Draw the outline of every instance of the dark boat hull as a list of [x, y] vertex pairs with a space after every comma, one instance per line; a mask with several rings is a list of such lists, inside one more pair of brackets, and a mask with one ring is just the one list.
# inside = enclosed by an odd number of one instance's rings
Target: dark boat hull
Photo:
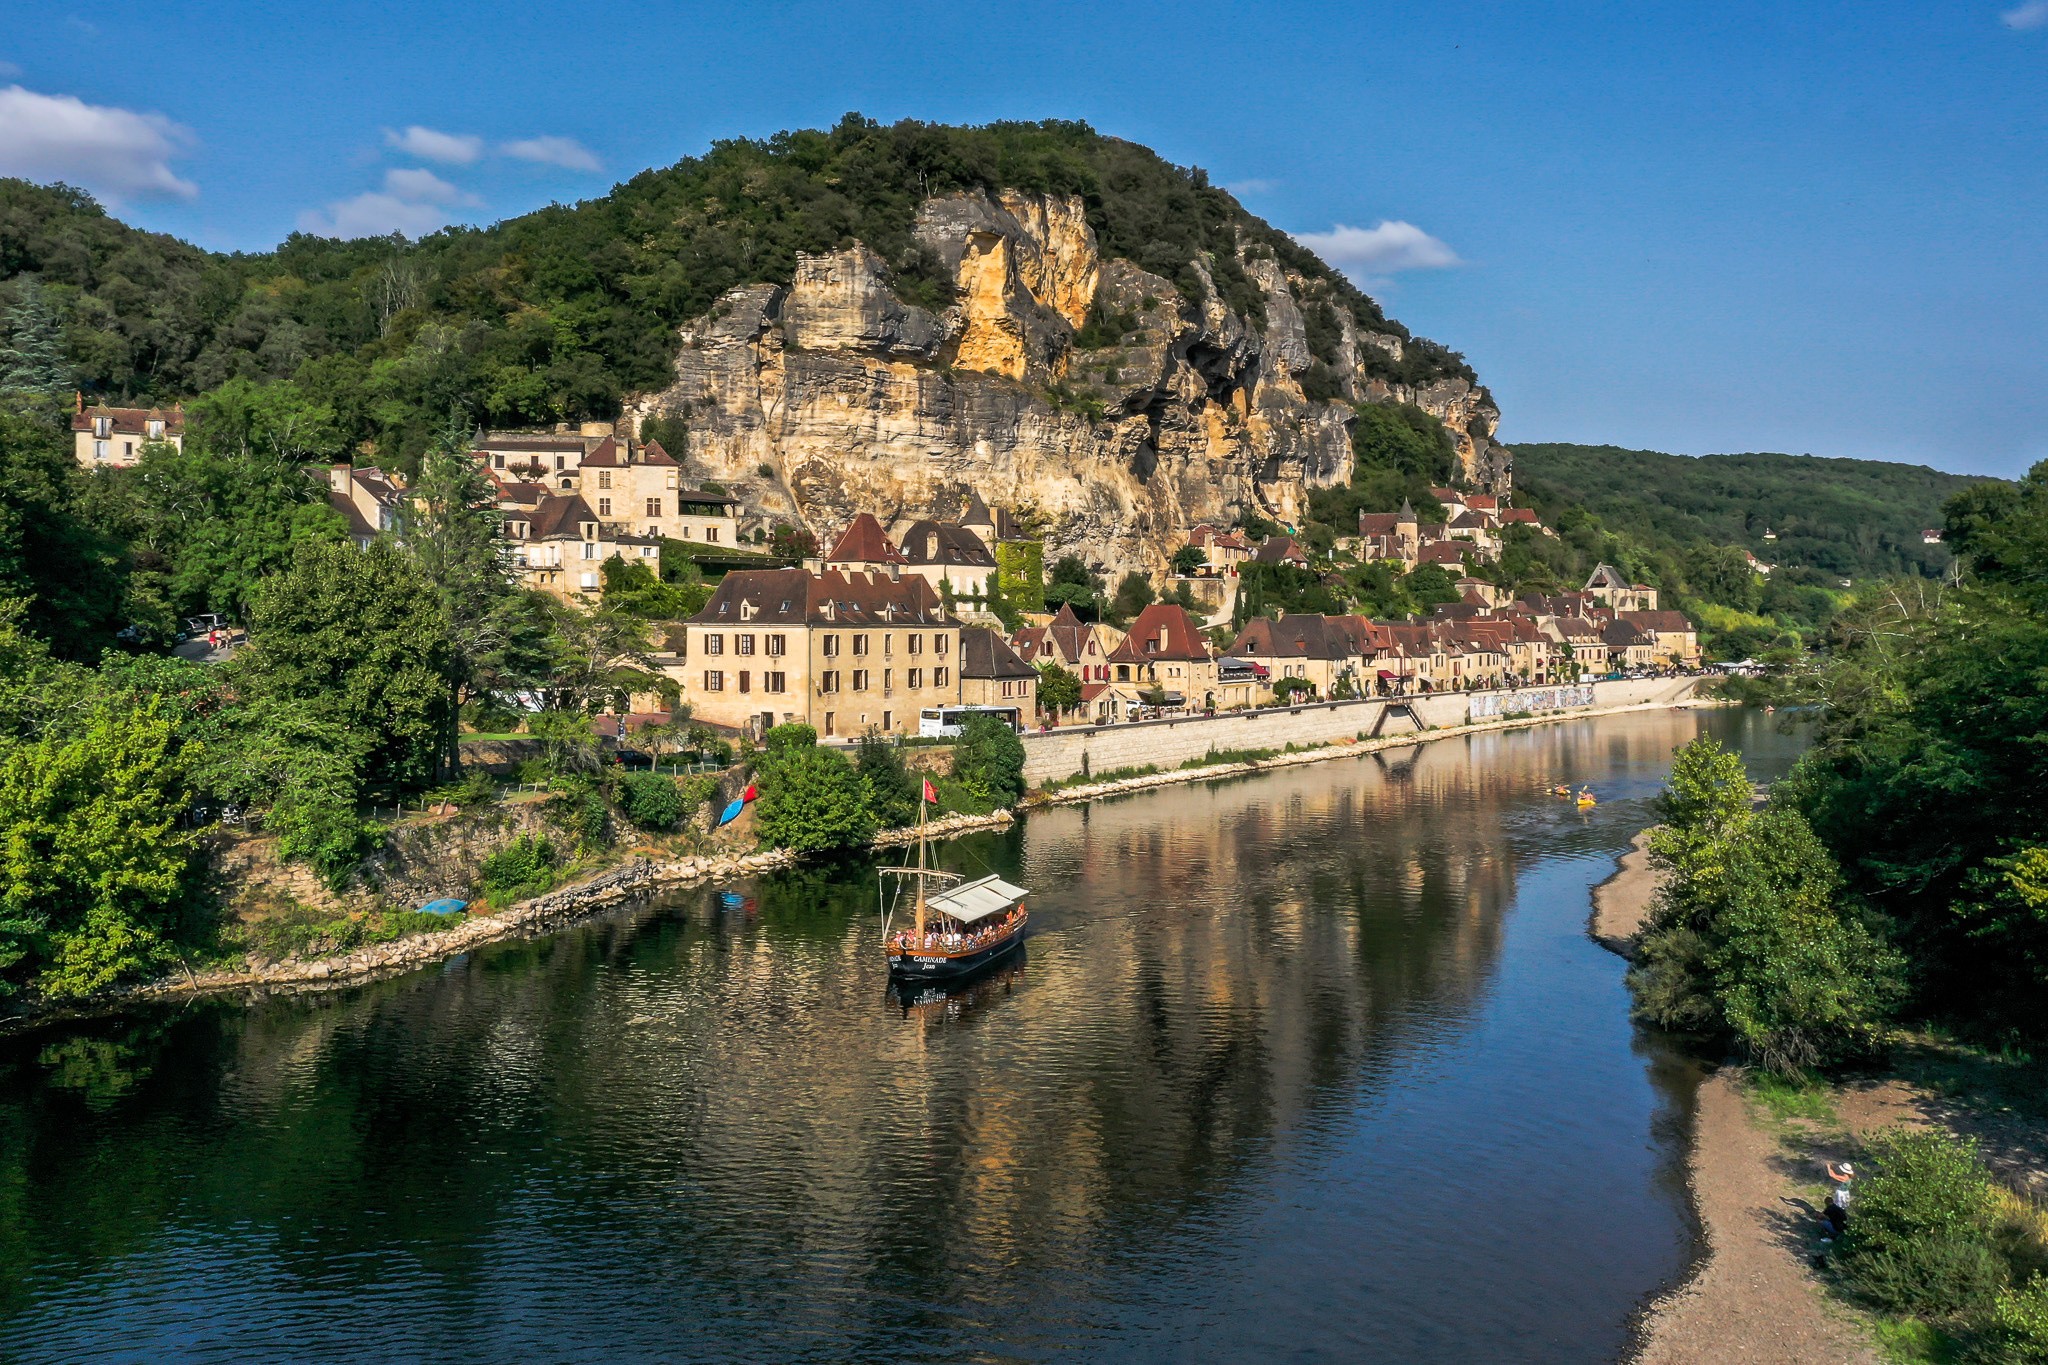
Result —
[[1013, 951], [1023, 943], [1025, 935], [1021, 930], [975, 953], [957, 956], [923, 956], [912, 954], [890, 957], [889, 971], [892, 977], [905, 981], [944, 981], [968, 975], [992, 964]]

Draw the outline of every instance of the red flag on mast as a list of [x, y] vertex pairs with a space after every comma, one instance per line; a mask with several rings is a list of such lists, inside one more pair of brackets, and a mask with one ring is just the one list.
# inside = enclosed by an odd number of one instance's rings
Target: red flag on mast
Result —
[[927, 803], [936, 804], [938, 799], [934, 787], [928, 778], [922, 782], [922, 800]]

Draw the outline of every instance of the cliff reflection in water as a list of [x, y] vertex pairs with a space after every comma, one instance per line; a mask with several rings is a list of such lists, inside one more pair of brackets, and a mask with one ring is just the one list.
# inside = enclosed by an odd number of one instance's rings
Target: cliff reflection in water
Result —
[[[198, 1356], [337, 1349], [356, 1355], [685, 1354], [947, 1359], [1181, 1340], [1178, 1316], [1213, 1299], [1219, 1261], [1242, 1254], [1276, 1187], [1325, 1165], [1409, 1071], [1472, 1041], [1491, 995], [1515, 964], [1503, 950], [1518, 880], [1536, 859], [1603, 862], [1639, 824], [1675, 748], [1712, 718], [1659, 712], [1462, 740], [1038, 813], [1017, 831], [947, 845], [941, 856], [971, 876], [990, 868], [1034, 888], [1027, 957], [954, 997], [903, 1001], [884, 986], [874, 876], [863, 867], [768, 877], [738, 903], [696, 892], [532, 944], [508, 944], [402, 980], [326, 997], [198, 1008], [0, 1045], [0, 1252], [27, 1273], [0, 1301], [0, 1356], [58, 1360], [160, 1340]], [[1652, 1103], [1618, 1020], [1583, 1031], [1630, 1106]], [[1621, 1213], [1681, 1254], [1682, 1218], [1644, 1178]], [[1599, 785], [1606, 819], [1588, 818], [1540, 793], [1561, 779]], [[1588, 1338], [1606, 1341], [1654, 1281], [1605, 1289], [1616, 1309]], [[1577, 971], [1612, 1008], [1612, 968], [1594, 955]], [[1420, 1169], [1374, 1179], [1430, 1182], [1441, 1173]], [[1640, 1148], [1648, 1112], [1624, 1115]], [[1444, 1236], [1475, 1238], [1444, 1209]]]

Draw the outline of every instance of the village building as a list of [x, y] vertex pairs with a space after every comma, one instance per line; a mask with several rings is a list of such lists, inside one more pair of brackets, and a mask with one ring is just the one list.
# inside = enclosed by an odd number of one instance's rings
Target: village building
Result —
[[[554, 491], [575, 491], [576, 474], [591, 443], [583, 435], [565, 430], [552, 433], [516, 432], [480, 432], [473, 440], [473, 449], [493, 475], [504, 480], [544, 484]], [[592, 424], [593, 435], [611, 436], [610, 423]]]
[[1696, 629], [1683, 613], [1671, 610], [1623, 611], [1619, 616], [1640, 631], [1649, 633], [1653, 637], [1652, 662], [1655, 666], [1677, 668], [1698, 668], [1701, 663], [1701, 652]]
[[1597, 565], [1584, 586], [1585, 591], [1612, 612], [1641, 611], [1654, 611], [1658, 609], [1658, 594], [1656, 589], [1644, 584], [1632, 584], [1619, 571], [1603, 562]]
[[1117, 643], [1113, 633], [1101, 625], [1082, 622], [1069, 604], [1063, 604], [1048, 623], [1042, 626], [1028, 626], [1017, 632], [1012, 641], [1020, 657], [1035, 668], [1048, 661], [1075, 674], [1084, 684], [1107, 683], [1110, 679], [1108, 655]]
[[134, 408], [87, 405], [81, 393], [75, 393], [70, 424], [74, 439], [74, 455], [79, 465], [87, 469], [132, 467], [140, 460], [143, 446], [160, 441], [181, 450], [184, 437], [184, 416], [181, 405], [170, 408]]
[[984, 593], [997, 573], [997, 560], [982, 538], [963, 526], [950, 525], [927, 519], [916, 521], [904, 531], [899, 543], [905, 573], [921, 576], [937, 590], [962, 597]]
[[855, 516], [823, 559], [824, 569], [851, 572], [899, 573], [909, 562], [872, 514], [862, 512]]
[[1654, 665], [1656, 638], [1654, 633], [1639, 628], [1625, 619], [1618, 618], [1605, 624], [1602, 630], [1602, 638], [1606, 648], [1607, 665], [1610, 670], [1647, 669]]
[[614, 556], [643, 563], [658, 575], [660, 542], [654, 538], [633, 536], [608, 529], [580, 495], [551, 493], [540, 484], [514, 484], [501, 488], [498, 504], [501, 520], [501, 535], [510, 552], [511, 565], [521, 585], [571, 603], [592, 604], [602, 599], [604, 563]]
[[661, 537], [723, 547], [735, 546], [740, 538], [735, 510], [738, 500], [721, 493], [685, 487], [679, 465], [658, 443], [607, 437], [585, 454], [575, 476], [576, 489], [608, 528], [643, 537]]
[[366, 548], [380, 534], [397, 530], [402, 520], [405, 499], [402, 479], [377, 468], [359, 468], [337, 462], [329, 468], [327, 502], [348, 524], [348, 534], [358, 548]]
[[915, 575], [793, 568], [730, 571], [700, 613], [686, 621], [676, 669], [695, 719], [730, 729], [758, 732], [784, 723], [809, 723], [823, 739], [852, 739], [872, 730], [883, 735], [917, 734], [921, 710], [960, 703], [960, 623], [945, 611], [930, 584]]
[[1145, 705], [1169, 709], [1218, 710], [1217, 666], [1197, 621], [1186, 609], [1172, 603], [1154, 603], [1144, 608], [1108, 657], [1112, 688], [1127, 706]]
[[1301, 678], [1310, 684], [1310, 696], [1326, 699], [1338, 690], [1338, 680], [1349, 676], [1354, 695], [1364, 695], [1367, 689], [1356, 637], [1349, 628], [1335, 623], [1343, 619], [1299, 612], [1277, 618], [1255, 618], [1248, 622], [1224, 654], [1264, 667], [1269, 692], [1287, 678]]
[[1291, 536], [1281, 535], [1262, 542], [1253, 557], [1254, 562], [1267, 565], [1284, 564], [1306, 570], [1310, 565], [1310, 559]]
[[1036, 710], [1039, 672], [1024, 660], [998, 631], [986, 627], [968, 626], [961, 628], [959, 649], [960, 703], [965, 706], [1016, 707], [1019, 723], [1028, 722]]
[[1195, 527], [1189, 537], [1189, 544], [1204, 555], [1204, 563], [1197, 571], [1198, 576], [1221, 577], [1234, 575], [1255, 553], [1249, 540], [1238, 530], [1218, 528], [1205, 523]]

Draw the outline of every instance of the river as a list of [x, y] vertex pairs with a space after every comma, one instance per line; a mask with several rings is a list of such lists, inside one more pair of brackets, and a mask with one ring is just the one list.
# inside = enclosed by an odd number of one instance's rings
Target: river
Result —
[[[1616, 716], [1475, 737], [1036, 813], [1013, 830], [944, 846], [948, 866], [997, 870], [1035, 889], [1026, 957], [960, 994], [904, 1001], [884, 986], [872, 873], [803, 871], [637, 905], [535, 943], [507, 943], [391, 981], [313, 996], [206, 1002], [0, 1040], [0, 1360], [986, 1360], [1601, 1361], [1624, 1355], [1638, 1308], [1683, 1275], [1697, 1243], [1682, 1176], [1694, 1069], [1629, 1026], [1621, 963], [1587, 939], [1588, 894], [1648, 817], [1674, 747], [1704, 729], [1741, 748], [1760, 780], [1782, 774], [1800, 745], [1754, 712], [1683, 711]], [[1585, 813], [1544, 793], [1554, 781], [1591, 782], [1602, 802]]]

